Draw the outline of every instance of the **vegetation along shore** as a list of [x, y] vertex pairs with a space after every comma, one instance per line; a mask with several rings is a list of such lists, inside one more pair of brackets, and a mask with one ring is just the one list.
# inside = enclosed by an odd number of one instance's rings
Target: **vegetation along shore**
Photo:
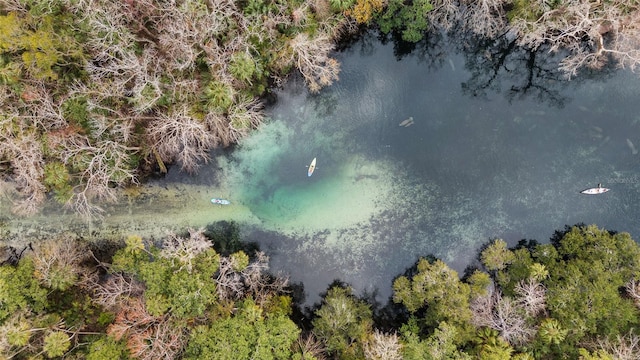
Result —
[[293, 70], [300, 71], [312, 92], [338, 79], [340, 64], [330, 56], [337, 42], [364, 29], [373, 29], [408, 42], [418, 42], [430, 31], [450, 31], [474, 40], [505, 38], [516, 46], [565, 54], [559, 66], [569, 77], [586, 67], [598, 68], [609, 62], [633, 70], [640, 60], [640, 11], [637, 2], [573, 0], [565, 2], [481, 0], [476, 1], [326, 0], [300, 1], [162, 0], [120, 1], [112, 0], [2, 0], [0, 10], [0, 181], [8, 183], [15, 215], [37, 214], [48, 195], [85, 217], [99, 217], [103, 210], [97, 203], [117, 200], [117, 188], [138, 183], [153, 171], [165, 172], [168, 164], [176, 164], [186, 171], [194, 172], [209, 159], [208, 150], [235, 143], [264, 120], [262, 109], [264, 96]]
[[349, 286], [338, 282], [330, 286], [319, 304], [304, 309], [299, 306], [300, 286], [289, 283], [285, 274], [270, 274], [268, 256], [222, 235], [194, 229], [181, 236], [172, 234], [156, 245], [138, 236], [129, 236], [115, 247], [95, 246], [63, 236], [4, 253], [0, 271], [0, 357], [10, 359], [46, 358], [101, 359], [462, 359], [637, 359], [640, 355], [638, 334], [634, 331], [640, 324], [640, 246], [626, 233], [617, 233], [581, 224], [555, 233], [548, 244], [524, 240], [512, 249], [499, 239], [487, 243], [479, 254], [477, 266], [469, 267], [461, 277], [445, 263], [433, 258], [423, 258], [393, 281], [393, 295], [388, 304], [379, 304], [355, 295]]

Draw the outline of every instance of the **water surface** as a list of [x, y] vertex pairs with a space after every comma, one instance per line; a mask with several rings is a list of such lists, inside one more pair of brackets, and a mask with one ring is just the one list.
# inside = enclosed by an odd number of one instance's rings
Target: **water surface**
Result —
[[[427, 53], [406, 55], [399, 61], [394, 46], [365, 41], [338, 55], [343, 68], [339, 82], [316, 95], [309, 95], [300, 79], [293, 79], [277, 95], [277, 104], [267, 110], [272, 120], [239, 146], [232, 156], [222, 161], [231, 196], [250, 210], [261, 223], [245, 229], [247, 239], [261, 243], [270, 254], [275, 268], [291, 274], [294, 281], [303, 281], [311, 301], [335, 278], [349, 282], [358, 290], [379, 291], [382, 297], [388, 296], [391, 280], [422, 255], [434, 254], [461, 270], [473, 261], [479, 246], [493, 238], [503, 238], [512, 244], [523, 238], [546, 241], [556, 229], [582, 221], [640, 236], [638, 200], [639, 160], [635, 147], [640, 145], [640, 79], [625, 72], [599, 72], [566, 83], [547, 60], [533, 66], [548, 66], [548, 73], [529, 68], [513, 53], [491, 80], [491, 71], [477, 72], [493, 55], [481, 52], [479, 63], [473, 59], [477, 55], [455, 52], [453, 45], [435, 55]], [[580, 195], [579, 191], [600, 183], [613, 190], [601, 196]], [[307, 177], [306, 165], [316, 156], [319, 166], [312, 177]]]
[[[379, 291], [380, 301], [388, 297], [392, 280], [421, 256], [436, 255], [460, 271], [473, 262], [479, 246], [494, 238], [502, 238], [513, 244], [523, 238], [547, 241], [555, 229], [581, 222], [630, 233], [640, 239], [639, 217], [640, 81], [637, 75], [621, 71], [601, 71], [566, 82], [555, 70], [557, 63], [547, 55], [522, 52], [501, 41], [474, 44], [459, 52], [457, 43], [435, 37], [407, 55], [400, 48], [367, 37], [337, 55], [343, 66], [339, 82], [317, 94], [309, 94], [300, 78], [294, 77], [277, 94], [277, 103], [267, 109], [270, 120], [231, 151], [217, 151], [196, 177], [188, 176], [173, 168], [164, 180], [146, 184], [135, 193], [123, 194], [121, 203], [106, 206], [105, 218], [88, 226], [50, 204], [42, 215], [27, 220], [0, 216], [0, 230], [5, 238], [25, 238], [39, 229], [45, 237], [52, 232], [74, 231], [87, 238], [134, 233], [153, 238], [222, 220], [238, 221], [245, 240], [258, 242], [271, 258], [272, 268], [304, 283], [309, 302], [313, 302], [334, 278], [346, 281], [359, 291]], [[602, 183], [612, 191], [600, 196], [580, 195], [579, 191]], [[230, 199], [230, 206], [212, 205], [209, 200], [212, 196]], [[306, 166], [317, 157], [317, 170], [308, 178]], [[0, 208], [6, 209], [11, 202], [1, 196]]]

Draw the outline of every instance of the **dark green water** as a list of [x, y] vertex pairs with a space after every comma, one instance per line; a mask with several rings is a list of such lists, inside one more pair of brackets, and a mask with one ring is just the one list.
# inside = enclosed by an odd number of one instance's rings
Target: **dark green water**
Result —
[[[523, 238], [547, 241], [555, 229], [582, 222], [631, 233], [634, 238], [640, 238], [639, 205], [640, 159], [635, 147], [640, 145], [640, 79], [626, 72], [599, 72], [566, 83], [556, 71], [552, 62], [539, 55], [530, 68], [531, 56], [525, 53], [505, 54], [506, 61], [494, 61], [500, 54], [495, 48], [475, 49], [477, 54], [456, 52], [453, 45], [441, 45], [421, 55], [419, 50], [398, 60], [393, 47], [368, 39], [337, 55], [342, 64], [341, 81], [315, 95], [308, 94], [301, 80], [293, 78], [277, 95], [277, 104], [267, 109], [272, 120], [248, 139], [229, 158], [217, 159], [234, 200], [248, 207], [262, 224], [245, 228], [245, 239], [258, 242], [270, 254], [274, 268], [289, 273], [294, 281], [302, 281], [312, 302], [334, 277], [348, 282], [359, 290], [379, 290], [382, 298], [388, 296], [392, 278], [414, 263], [418, 256], [432, 254], [449, 262], [460, 271], [473, 261], [478, 247], [492, 238], [502, 238], [513, 244]], [[579, 191], [600, 183], [613, 190], [601, 196], [580, 195]], [[307, 177], [306, 166], [316, 156], [319, 166], [312, 177]], [[398, 124], [412, 116], [413, 123], [405, 127]]]

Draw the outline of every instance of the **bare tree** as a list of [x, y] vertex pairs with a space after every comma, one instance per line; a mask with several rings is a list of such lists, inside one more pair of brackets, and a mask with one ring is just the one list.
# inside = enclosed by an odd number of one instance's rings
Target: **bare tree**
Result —
[[470, 301], [470, 306], [472, 313], [472, 322], [475, 326], [480, 327], [486, 327], [490, 325], [492, 321], [493, 316], [494, 296], [492, 291], [485, 295], [476, 297]]
[[51, 89], [47, 88], [44, 80], [29, 80], [25, 85], [20, 96], [22, 100], [23, 108], [21, 112], [24, 120], [28, 121], [31, 126], [39, 131], [48, 131], [48, 130], [65, 128], [68, 124], [64, 117], [61, 104], [65, 100], [64, 96], [54, 99]]
[[244, 283], [241, 274], [235, 270], [236, 265], [231, 257], [221, 257], [218, 272], [215, 281], [217, 286], [216, 287], [218, 298], [223, 301], [232, 301], [241, 298], [245, 292]]
[[305, 336], [301, 334], [294, 345], [295, 352], [301, 354], [303, 359], [307, 358], [311, 358], [319, 360], [325, 360], [325, 349], [322, 341], [318, 340], [313, 334], [314, 333], [310, 333]]
[[543, 44], [549, 45], [551, 51], [567, 50], [569, 54], [561, 63], [560, 67], [569, 77], [576, 75], [579, 70], [584, 67], [599, 68], [612, 59], [620, 66], [634, 70], [640, 62], [640, 7], [636, 4], [632, 4], [619, 0], [608, 2], [593, 2], [586, 0], [575, 0], [569, 1], [556, 8], [550, 8], [544, 0], [538, 0], [531, 3], [532, 12], [538, 11], [543, 14], [535, 20], [516, 17], [511, 23], [511, 29], [518, 36], [520, 44], [536, 49]]
[[136, 331], [130, 335], [127, 344], [129, 350], [132, 357], [145, 360], [151, 360], [162, 359], [171, 360], [176, 359], [178, 354], [182, 351], [186, 341], [185, 331], [178, 325], [170, 321], [168, 316], [164, 316], [154, 323], [153, 326], [143, 331]]
[[431, 2], [433, 9], [428, 12], [427, 16], [430, 26], [446, 30], [450, 30], [459, 20], [460, 16], [460, 7], [458, 2], [450, 0], [436, 0]]
[[[44, 156], [42, 150], [42, 146], [36, 134], [29, 132], [12, 133], [10, 130], [0, 131], [0, 158], [3, 157], [9, 160], [13, 171], [13, 179], [16, 183], [22, 197], [14, 205], [13, 211], [17, 214], [25, 216], [32, 215], [38, 212], [42, 203], [44, 202], [46, 189], [41, 180], [44, 175]], [[8, 123], [11, 124], [11, 118], [9, 118]], [[2, 125], [0, 122], [0, 130], [2, 129]]]
[[502, 338], [509, 343], [516, 345], [521, 345], [526, 343], [532, 339], [536, 332], [534, 328], [528, 323], [523, 309], [519, 306], [517, 302], [507, 297], [503, 297], [500, 291], [494, 291], [493, 293], [485, 296], [479, 297], [471, 301], [471, 307], [473, 316], [471, 321], [477, 326], [485, 326], [499, 331]]
[[161, 253], [161, 256], [170, 259], [179, 261], [181, 265], [180, 270], [184, 268], [191, 274], [192, 268], [192, 261], [202, 252], [212, 247], [212, 242], [204, 236], [204, 228], [197, 230], [190, 229], [188, 238], [179, 237], [174, 234], [170, 234], [164, 241]]
[[262, 122], [264, 118], [264, 114], [262, 110], [262, 103], [257, 99], [245, 98], [232, 106], [229, 112], [228, 119], [229, 129], [226, 131], [233, 142], [237, 142], [248, 134], [250, 130], [257, 128]]
[[187, 0], [177, 4], [172, 3], [160, 4], [161, 8], [157, 12], [159, 16], [156, 27], [158, 31], [158, 45], [169, 68], [176, 70], [185, 70], [193, 67], [197, 58], [202, 52], [201, 46], [209, 42], [212, 38], [226, 30], [228, 24], [225, 18], [238, 14], [235, 4], [229, 1], [217, 1], [209, 7], [203, 2], [191, 0]]
[[601, 338], [597, 340], [597, 347], [612, 355], [615, 360], [636, 360], [640, 358], [640, 337], [633, 333], [633, 329], [623, 336], [618, 335], [615, 339]]
[[112, 274], [109, 274], [105, 282], [93, 281], [92, 287], [92, 298], [94, 302], [108, 309], [115, 309], [128, 298], [135, 297], [142, 295], [144, 288], [143, 284], [128, 276], [121, 273], [116, 273]]
[[205, 122], [197, 120], [188, 115], [188, 111], [186, 107], [166, 115], [162, 114], [156, 119], [151, 122], [147, 128], [147, 135], [152, 145], [158, 152], [162, 160], [168, 162], [178, 161], [181, 165], [182, 169], [188, 172], [195, 172], [202, 162], [207, 162], [209, 159], [208, 151], [218, 143], [218, 139], [208, 130]]
[[376, 329], [367, 341], [363, 345], [365, 359], [370, 360], [399, 360], [403, 359], [401, 351], [401, 345], [397, 334], [385, 334]]
[[262, 252], [256, 252], [255, 259], [242, 269], [238, 269], [237, 258], [233, 256], [220, 258], [220, 265], [216, 279], [218, 297], [222, 300], [227, 301], [240, 299], [244, 296], [251, 296], [256, 302], [260, 306], [264, 305], [273, 295], [282, 293], [288, 285], [288, 278], [281, 276], [274, 276], [268, 273], [269, 268], [268, 263], [269, 258]]
[[283, 292], [289, 282], [288, 278], [284, 276], [273, 276], [268, 273], [269, 265], [269, 257], [263, 252], [256, 252], [256, 259], [252, 262], [241, 272], [243, 276], [245, 285], [247, 289], [248, 294], [251, 295], [258, 305], [262, 306], [270, 298], [274, 295]]
[[73, 207], [76, 212], [89, 219], [100, 214], [101, 208], [92, 203], [92, 199], [102, 200], [114, 202], [118, 199], [113, 185], [121, 185], [132, 182], [137, 183], [136, 171], [130, 168], [131, 157], [137, 148], [128, 147], [121, 143], [110, 140], [97, 141], [94, 145], [88, 137], [76, 133], [71, 136], [62, 138], [57, 142], [64, 163], [78, 169], [82, 169], [79, 175], [80, 183], [77, 187], [72, 198], [68, 201], [67, 205]]
[[465, 27], [475, 34], [492, 38], [505, 31], [507, 23], [504, 9], [505, 3], [501, 0], [468, 0], [464, 2], [464, 12], [462, 16], [462, 20]]
[[626, 283], [625, 288], [626, 292], [631, 298], [634, 302], [637, 307], [640, 307], [640, 281], [635, 279], [631, 279]]
[[311, 92], [317, 92], [324, 86], [328, 86], [338, 79], [338, 74], [340, 70], [340, 65], [337, 61], [329, 56], [330, 52], [334, 49], [333, 43], [327, 35], [320, 34], [313, 38], [305, 33], [299, 33], [291, 40], [289, 44], [292, 50], [293, 62], [305, 79]]
[[522, 315], [521, 310], [513, 300], [500, 296], [497, 292], [494, 307], [493, 315], [490, 327], [500, 332], [501, 337], [511, 344], [520, 345], [527, 343], [535, 334], [535, 329], [527, 323], [526, 318]]
[[528, 280], [521, 280], [516, 286], [514, 290], [518, 296], [516, 300], [519, 306], [523, 308], [527, 316], [534, 317], [546, 310], [546, 288], [540, 282], [530, 277]]

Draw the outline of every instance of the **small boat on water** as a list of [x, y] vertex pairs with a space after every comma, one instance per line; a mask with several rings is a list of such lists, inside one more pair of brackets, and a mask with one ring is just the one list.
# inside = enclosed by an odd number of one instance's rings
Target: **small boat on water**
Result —
[[590, 188], [583, 190], [579, 193], [585, 194], [592, 195], [602, 194], [610, 190], [609, 188], [605, 188], [600, 184], [598, 184], [598, 187]]
[[230, 204], [230, 201], [224, 199], [212, 198], [211, 201], [213, 204], [228, 205]]
[[308, 177], [310, 177], [313, 173], [316, 167], [316, 158], [314, 158], [311, 162], [309, 166], [308, 167]]

